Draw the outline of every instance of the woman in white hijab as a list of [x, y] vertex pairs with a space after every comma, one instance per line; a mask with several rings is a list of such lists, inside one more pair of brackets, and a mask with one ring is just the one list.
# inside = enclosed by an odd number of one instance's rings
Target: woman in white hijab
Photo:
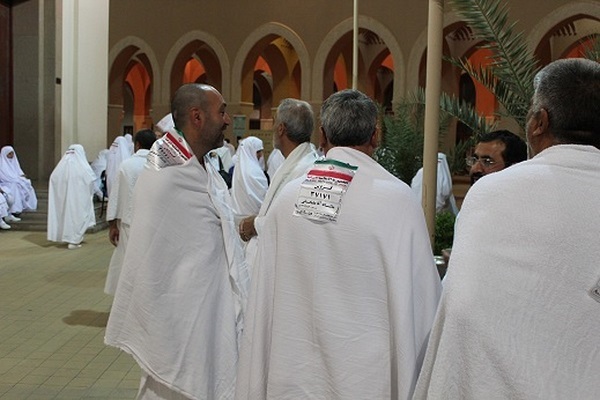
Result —
[[56, 242], [67, 242], [69, 249], [75, 249], [80, 247], [86, 230], [96, 224], [93, 201], [95, 175], [87, 160], [83, 146], [74, 143], [67, 150], [51, 174], [49, 184], [48, 211], [48, 227], [47, 236], [48, 240]]
[[263, 144], [262, 140], [254, 136], [250, 136], [241, 141], [238, 147], [237, 154], [237, 160], [233, 174], [233, 180], [231, 192], [233, 200], [233, 205], [236, 221], [248, 216], [257, 215], [266, 194], [268, 187], [268, 182], [264, 170], [260, 165], [260, 161], [263, 151]]
[[133, 155], [133, 152], [124, 136], [118, 136], [113, 142], [109, 150], [106, 169], [106, 180], [108, 197], [110, 198], [112, 187], [117, 178], [119, 169], [121, 162]]
[[[9, 210], [9, 214], [18, 214], [24, 211], [31, 211], [37, 209], [37, 199], [35, 191], [30, 180], [25, 175], [21, 168], [15, 151], [12, 146], [4, 146], [0, 152], [0, 186], [3, 192], [8, 193], [12, 198], [12, 203]], [[12, 216], [8, 216], [8, 222], [21, 220], [19, 218]]]

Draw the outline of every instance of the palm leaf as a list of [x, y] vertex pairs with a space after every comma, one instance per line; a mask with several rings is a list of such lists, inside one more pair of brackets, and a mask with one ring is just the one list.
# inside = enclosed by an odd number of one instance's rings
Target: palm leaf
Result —
[[473, 29], [474, 37], [486, 43], [478, 47], [489, 49], [492, 53], [490, 65], [481, 69], [479, 75], [474, 68], [469, 68], [468, 62], [455, 59], [454, 64], [459, 66], [464, 71], [488, 87], [511, 116], [523, 127], [530, 100], [533, 94], [533, 79], [538, 70], [537, 62], [527, 47], [527, 43], [522, 32], [516, 33], [515, 28], [516, 23], [508, 24], [507, 4], [496, 0], [449, 0], [457, 14]]

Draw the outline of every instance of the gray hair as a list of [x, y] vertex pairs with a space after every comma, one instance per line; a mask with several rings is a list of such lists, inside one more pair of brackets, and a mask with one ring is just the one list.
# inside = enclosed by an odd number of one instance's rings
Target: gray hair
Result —
[[299, 144], [310, 141], [314, 127], [314, 116], [312, 108], [308, 102], [297, 99], [287, 98], [281, 101], [277, 109], [276, 121], [285, 125], [287, 137], [292, 141]]
[[559, 143], [592, 145], [600, 148], [600, 63], [584, 59], [563, 59], [552, 62], [538, 72], [534, 79], [534, 92], [532, 103], [531, 112], [537, 113], [542, 109], [547, 110], [549, 123], [548, 129]]
[[351, 89], [346, 89], [333, 94], [324, 102], [321, 108], [321, 124], [328, 141], [335, 146], [356, 146], [365, 144], [370, 140], [377, 127], [377, 120], [378, 112], [376, 104], [367, 96], [359, 91]]

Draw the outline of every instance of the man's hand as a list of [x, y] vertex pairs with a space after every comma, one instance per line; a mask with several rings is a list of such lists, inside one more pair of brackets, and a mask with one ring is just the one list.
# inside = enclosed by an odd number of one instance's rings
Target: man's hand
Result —
[[109, 239], [111, 243], [115, 246], [117, 246], [119, 239], [119, 229], [117, 223], [117, 219], [109, 221]]

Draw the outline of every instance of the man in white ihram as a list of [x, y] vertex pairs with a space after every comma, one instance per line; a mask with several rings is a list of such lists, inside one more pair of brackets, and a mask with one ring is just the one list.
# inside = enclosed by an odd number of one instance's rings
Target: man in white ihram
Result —
[[139, 176], [134, 193], [134, 215], [124, 261], [106, 330], [105, 342], [131, 354], [142, 369], [143, 374], [138, 399], [230, 399], [234, 397], [239, 332], [241, 327], [246, 285], [248, 280], [241, 242], [235, 228], [228, 190], [222, 178], [206, 159], [205, 154], [223, 144], [223, 132], [230, 122], [221, 93], [211, 86], [200, 84], [185, 84], [176, 91], [171, 107], [178, 135], [168, 133], [156, 141], [148, 157], [148, 165]]
[[156, 139], [156, 134], [151, 130], [147, 129], [136, 132], [134, 143], [135, 152], [133, 156], [123, 161], [120, 165], [119, 172], [107, 207], [106, 218], [109, 223], [109, 240], [116, 247], [111, 258], [109, 266], [104, 290], [105, 294], [114, 295], [118, 281], [128, 240], [133, 211], [132, 204], [133, 191], [138, 178], [145, 165], [149, 151]]
[[267, 213], [273, 201], [282, 188], [291, 181], [303, 175], [318, 157], [315, 146], [310, 142], [314, 127], [314, 115], [310, 104], [301, 100], [288, 98], [281, 101], [278, 107], [273, 127], [273, 142], [274, 148], [280, 150], [285, 159], [272, 178], [263, 202], [257, 216], [251, 216], [242, 220], [239, 225], [240, 235], [243, 241], [248, 242], [246, 249], [246, 257], [251, 269], [254, 262], [258, 241], [255, 226]]
[[236, 399], [409, 399], [414, 388], [441, 289], [421, 206], [408, 186], [382, 168], [371, 156], [377, 143], [377, 105], [365, 95], [355, 90], [345, 90], [334, 94], [324, 102], [321, 110], [322, 142], [328, 158], [317, 161], [306, 175], [285, 185], [273, 202], [263, 222], [257, 225], [259, 238], [258, 259], [253, 276], [241, 349], [236, 392]]
[[532, 158], [481, 178], [467, 193], [458, 220], [452, 255], [445, 280], [443, 294], [415, 395], [417, 399], [599, 399], [600, 353], [599, 348], [600, 316], [600, 251], [599, 243], [600, 210], [600, 63], [583, 59], [566, 59], [552, 62], [538, 73], [534, 81], [534, 93], [526, 125], [527, 140]]

